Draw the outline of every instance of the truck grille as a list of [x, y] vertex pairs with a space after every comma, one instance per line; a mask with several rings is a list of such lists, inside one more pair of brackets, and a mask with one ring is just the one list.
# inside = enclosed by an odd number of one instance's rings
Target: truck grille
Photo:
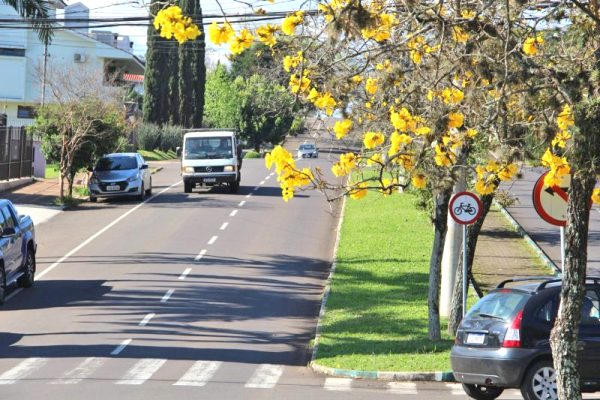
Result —
[[209, 166], [203, 167], [205, 166], [201, 167], [194, 167], [194, 171], [197, 173], [202, 173], [219, 172], [223, 172], [224, 170], [224, 166]]

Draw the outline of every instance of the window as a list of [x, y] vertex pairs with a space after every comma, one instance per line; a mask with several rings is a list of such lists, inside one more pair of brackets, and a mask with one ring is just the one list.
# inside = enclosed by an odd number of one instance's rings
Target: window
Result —
[[35, 107], [29, 106], [18, 106], [17, 112], [17, 116], [18, 118], [27, 119], [34, 119], [36, 116], [36, 112]]
[[7, 56], [24, 57], [25, 55], [25, 49], [11, 48], [0, 48], [0, 56]]
[[133, 156], [116, 156], [110, 157], [101, 158], [98, 162], [96, 166], [96, 171], [107, 171], [130, 170], [137, 169], [138, 167], [137, 158]]
[[3, 213], [0, 212], [0, 226], [2, 229], [3, 230], [7, 227], [5, 217], [4, 219]]
[[554, 299], [552, 299], [547, 302], [538, 310], [536, 314], [536, 319], [539, 321], [551, 323], [554, 318], [555, 307], [555, 303]]
[[7, 227], [14, 228], [17, 226], [13, 213], [10, 211], [8, 207], [4, 207], [2, 210], [3, 217], [5, 218], [6, 224]]
[[523, 308], [524, 304], [529, 297], [529, 295], [523, 293], [504, 290], [500, 290], [489, 294], [478, 301], [476, 305], [471, 310], [468, 315], [472, 317], [476, 317], [479, 315], [491, 316], [507, 320]]
[[594, 290], [588, 289], [585, 294], [582, 305], [581, 312], [581, 322], [585, 324], [600, 324], [600, 301], [597, 292]]

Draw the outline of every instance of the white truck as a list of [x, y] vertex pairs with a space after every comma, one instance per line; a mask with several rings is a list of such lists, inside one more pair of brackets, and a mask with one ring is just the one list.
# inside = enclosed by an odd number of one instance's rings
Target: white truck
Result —
[[237, 193], [240, 186], [242, 159], [242, 148], [234, 130], [215, 130], [201, 129], [184, 134], [181, 164], [181, 169], [185, 193], [190, 193], [197, 185], [204, 186], [227, 185], [231, 193]]

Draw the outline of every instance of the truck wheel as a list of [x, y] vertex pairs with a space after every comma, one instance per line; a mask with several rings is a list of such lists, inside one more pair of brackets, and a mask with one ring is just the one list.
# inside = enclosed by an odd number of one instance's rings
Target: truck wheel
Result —
[[235, 182], [229, 183], [229, 188], [231, 193], [238, 193], [240, 187], [240, 183], [241, 177], [239, 174]]
[[28, 248], [27, 253], [23, 267], [23, 274], [17, 281], [18, 286], [22, 287], [27, 288], [32, 286], [34, 282], [36, 265], [34, 251], [30, 248]]
[[501, 388], [471, 384], [462, 384], [464, 390], [467, 395], [472, 398], [478, 400], [494, 400], [502, 394], [504, 390]]
[[543, 360], [535, 363], [528, 369], [521, 387], [521, 393], [525, 400], [551, 400], [558, 399], [556, 384], [556, 372], [551, 360]]
[[0, 265], [0, 305], [4, 304], [5, 299], [6, 287], [6, 277], [4, 267], [3, 265]]
[[184, 181], [184, 192], [187, 193], [191, 193], [192, 191], [192, 184], [188, 182]]

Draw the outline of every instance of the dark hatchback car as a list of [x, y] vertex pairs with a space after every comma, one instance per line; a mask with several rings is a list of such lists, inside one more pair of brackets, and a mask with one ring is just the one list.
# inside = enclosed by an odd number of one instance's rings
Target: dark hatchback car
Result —
[[[519, 388], [525, 400], [546, 400], [557, 399], [556, 376], [552, 361], [549, 337], [558, 311], [561, 279], [524, 278], [507, 280], [499, 284], [497, 288], [479, 300], [461, 322], [451, 354], [451, 363], [455, 378], [462, 383], [465, 391], [472, 399], [490, 400], [498, 398], [506, 388]], [[582, 391], [587, 392], [600, 391], [600, 278], [587, 278], [585, 295], [583, 303], [579, 337], [579, 367]]]

